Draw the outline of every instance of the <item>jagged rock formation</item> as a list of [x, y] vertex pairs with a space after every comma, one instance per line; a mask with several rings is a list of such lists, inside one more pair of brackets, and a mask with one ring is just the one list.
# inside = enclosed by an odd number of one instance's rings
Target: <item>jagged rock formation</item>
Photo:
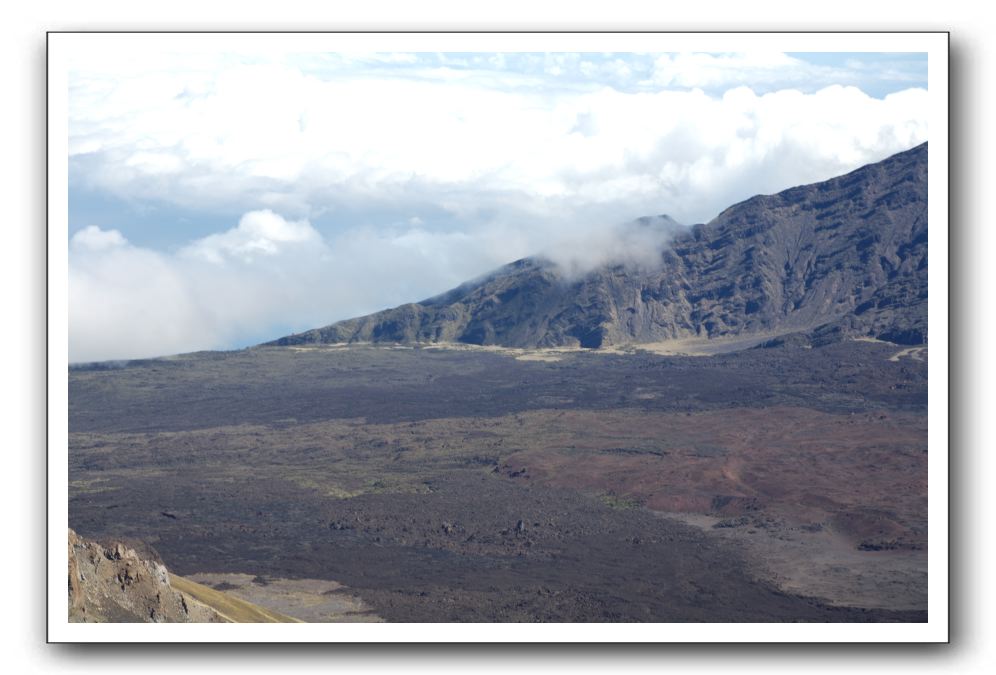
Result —
[[226, 622], [215, 610], [172, 588], [167, 568], [159, 561], [140, 557], [135, 550], [120, 542], [107, 546], [80, 537], [70, 528], [68, 535], [68, 579], [69, 621], [87, 623], [126, 622]]
[[907, 345], [927, 342], [927, 143], [826, 182], [793, 188], [771, 196], [757, 196], [727, 209], [710, 223], [694, 226], [675, 237], [655, 272], [639, 272], [620, 265], [599, 269], [577, 280], [565, 279], [553, 264], [538, 258], [521, 259], [487, 276], [430, 299], [283, 338], [268, 344], [279, 345], [356, 342], [456, 342], [517, 347], [600, 346], [681, 338], [800, 333], [804, 341], [830, 341], [848, 336], [870, 336]]

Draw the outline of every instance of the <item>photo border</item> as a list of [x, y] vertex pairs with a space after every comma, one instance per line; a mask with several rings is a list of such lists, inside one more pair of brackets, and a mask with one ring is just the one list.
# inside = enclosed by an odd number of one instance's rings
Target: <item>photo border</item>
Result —
[[[949, 31], [595, 31], [389, 30], [347, 31], [166, 31], [138, 30], [134, 31], [49, 31], [46, 35], [46, 249], [46, 390], [46, 557], [48, 566], [46, 636], [48, 643], [306, 643], [313, 642], [410, 644], [415, 643], [660, 643], [768, 644], [949, 643], [950, 589], [950, 403], [949, 230], [950, 224]], [[670, 46], [653, 51], [690, 51], [683, 45], [695, 43], [695, 51], [730, 51], [731, 43], [764, 40], [764, 51], [898, 51], [927, 53], [931, 135], [928, 162], [928, 220], [935, 224], [930, 243], [935, 258], [928, 272], [929, 297], [934, 311], [927, 317], [935, 358], [928, 361], [928, 526], [931, 542], [928, 548], [928, 622], [915, 624], [789, 623], [462, 624], [215, 624], [69, 624], [64, 584], [68, 558], [65, 535], [68, 525], [68, 290], [68, 65], [72, 50], [98, 36], [120, 45], [132, 40], [146, 46], [150, 35], [173, 36], [186, 46], [206, 40], [248, 44], [255, 36], [276, 36], [302, 52], [302, 39], [311, 46], [338, 39], [345, 45], [363, 45], [362, 51], [382, 51], [369, 46], [379, 39], [391, 45], [390, 51], [421, 51], [397, 45], [435, 39], [476, 46], [446, 51], [491, 51], [494, 41], [481, 36], [497, 36], [545, 45], [527, 51], [587, 51], [563, 46], [609, 37], [624, 37], [632, 50], [634, 36], [668, 38]], [[771, 626], [779, 626], [777, 639], [771, 639]], [[445, 625], [446, 640], [437, 639]], [[794, 39], [800, 47], [784, 47]], [[828, 48], [830, 43], [852, 46]]]

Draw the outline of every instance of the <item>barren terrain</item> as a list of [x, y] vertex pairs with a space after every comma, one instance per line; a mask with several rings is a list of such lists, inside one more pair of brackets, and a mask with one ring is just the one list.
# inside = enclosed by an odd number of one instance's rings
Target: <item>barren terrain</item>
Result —
[[142, 538], [155, 547], [172, 572], [304, 620], [471, 621], [923, 621], [926, 616], [926, 351], [890, 361], [901, 348], [889, 343], [851, 341], [811, 348], [787, 346], [699, 356], [668, 356], [637, 349], [606, 353], [585, 350], [521, 351], [379, 346], [264, 348], [73, 368], [70, 374], [70, 523], [81, 535]]

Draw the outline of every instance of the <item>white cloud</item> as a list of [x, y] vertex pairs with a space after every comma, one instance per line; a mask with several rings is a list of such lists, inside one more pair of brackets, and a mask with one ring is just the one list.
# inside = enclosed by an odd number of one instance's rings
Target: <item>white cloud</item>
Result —
[[[91, 226], [73, 234], [69, 265], [70, 297], [70, 361], [83, 361], [143, 357], [244, 344], [247, 335], [258, 335], [261, 342], [269, 336], [266, 329], [293, 324], [298, 327], [326, 321], [333, 308], [365, 310], [369, 301], [361, 289], [351, 289], [340, 265], [336, 265], [320, 235], [305, 221], [289, 221], [270, 211], [247, 212], [234, 228], [199, 239], [170, 255], [129, 244], [120, 233]], [[341, 255], [355, 255], [355, 251], [343, 251]]]
[[[82, 361], [139, 357], [202, 348], [210, 342], [214, 323], [219, 319], [203, 312], [189, 278], [166, 257], [155, 252], [129, 246], [123, 240], [113, 247], [73, 246], [70, 251], [69, 292], [70, 361]], [[92, 226], [84, 240], [107, 239], [110, 234]], [[78, 232], [73, 244], [81, 240]]]
[[497, 262], [485, 240], [474, 241], [464, 235], [427, 232], [416, 227], [383, 232], [361, 227], [326, 242], [305, 221], [287, 221], [274, 213], [247, 213], [235, 228], [192, 242], [172, 255], [129, 244], [118, 232], [89, 227], [74, 234], [69, 263], [70, 309], [70, 362], [146, 357], [204, 349], [228, 348], [278, 337], [285, 332], [308, 328], [430, 295], [447, 289]]
[[661, 55], [655, 59], [650, 81], [662, 87], [697, 88], [720, 93], [727, 89], [745, 85], [764, 90], [795, 88], [811, 91], [832, 85], [875, 86], [886, 80], [897, 83], [918, 81], [923, 76], [907, 63], [893, 63], [889, 67], [878, 61], [872, 69], [862, 59], [851, 59], [835, 65], [814, 63], [780, 52], [718, 53], [689, 52]]
[[193, 243], [183, 249], [182, 254], [216, 263], [222, 263], [227, 258], [236, 258], [248, 263], [261, 256], [274, 256], [289, 247], [304, 245], [321, 245], [321, 237], [307, 221], [288, 221], [269, 210], [247, 212], [240, 220], [238, 226], [225, 232], [208, 236]]
[[96, 251], [125, 246], [127, 242], [123, 235], [117, 230], [103, 230], [96, 226], [91, 225], [76, 232], [71, 239], [71, 245], [74, 249], [78, 249]]
[[780, 52], [724, 53], [683, 53], [662, 55], [656, 59], [652, 78], [658, 85], [708, 89], [738, 86], [749, 83], [756, 86], [777, 81], [783, 84], [794, 84], [805, 81], [817, 74], [824, 75], [827, 69], [809, 64], [799, 59]]
[[[582, 213], [593, 204], [615, 204], [625, 218], [664, 211], [688, 221], [705, 220], [753, 190], [773, 191], [797, 182], [819, 180], [858, 163], [876, 160], [926, 139], [925, 91], [915, 89], [878, 100], [852, 88], [832, 86], [808, 95], [790, 90], [758, 96], [743, 87], [709, 96], [697, 90], [626, 93], [606, 87], [594, 91], [533, 86], [528, 78], [460, 69], [458, 80], [431, 69], [319, 77], [287, 64], [234, 62], [209, 68], [80, 72], [73, 77], [70, 132], [72, 182], [132, 199], [152, 199], [189, 208], [240, 210], [273, 208], [300, 218], [347, 204], [387, 202], [413, 210], [427, 201], [463, 218], [481, 202], [505, 202], [504, 211], [532, 211], [537, 217], [567, 208]], [[808, 67], [785, 55], [692, 55], [662, 56], [656, 69], [661, 82], [737, 84], [792, 73], [804, 78]], [[775, 157], [804, 155], [809, 158], [797, 180], [785, 182]], [[566, 68], [571, 59], [549, 56], [545, 68]]]
[[559, 266], [561, 273], [570, 278], [579, 277], [592, 270], [607, 264], [622, 264], [638, 271], [651, 271], [659, 268], [662, 262], [661, 253], [683, 226], [664, 218], [656, 217], [647, 217], [640, 220], [623, 223], [608, 223], [598, 227], [586, 227], [553, 233], [552, 241], [542, 247], [546, 257]]

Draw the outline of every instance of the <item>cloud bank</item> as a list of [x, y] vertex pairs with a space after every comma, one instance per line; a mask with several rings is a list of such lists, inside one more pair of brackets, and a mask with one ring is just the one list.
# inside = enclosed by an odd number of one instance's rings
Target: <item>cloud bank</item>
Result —
[[[601, 205], [623, 211], [618, 220], [666, 210], [682, 222], [706, 221], [732, 201], [818, 179], [914, 145], [926, 138], [925, 89], [909, 89], [877, 100], [854, 87], [833, 85], [807, 95], [793, 88], [761, 95], [742, 85], [717, 94], [662, 88], [677, 78], [683, 83], [738, 82], [740, 58], [696, 55], [660, 57], [669, 64], [655, 71], [663, 86], [653, 91], [628, 93], [604, 85], [596, 89], [537, 88], [529, 75], [510, 75], [497, 84], [493, 74], [441, 68], [335, 78], [276, 63], [239, 63], [218, 70], [77, 74], [71, 89], [70, 149], [72, 185], [133, 200], [149, 200], [194, 209], [227, 209], [232, 212], [270, 208], [295, 217], [315, 217], [344, 208], [386, 207], [414, 212], [431, 204], [463, 219], [516, 207], [514, 217], [536, 217]], [[746, 74], [761, 77], [765, 70], [756, 59], [743, 64]]]

